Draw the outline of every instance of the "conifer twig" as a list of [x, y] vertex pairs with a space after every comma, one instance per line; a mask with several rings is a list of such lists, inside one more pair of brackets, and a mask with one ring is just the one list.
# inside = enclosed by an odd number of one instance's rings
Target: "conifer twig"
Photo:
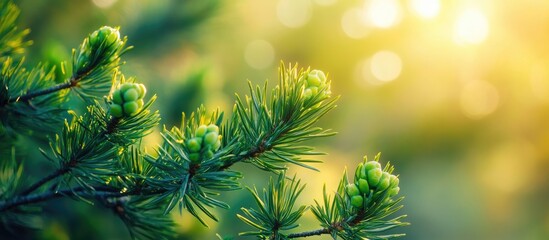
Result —
[[319, 236], [325, 234], [330, 234], [330, 230], [326, 228], [322, 228], [324, 229], [321, 229], [309, 231], [298, 233], [293, 233], [288, 235], [287, 238], [300, 238], [314, 236]]
[[0, 212], [6, 211], [19, 206], [41, 202], [65, 196], [71, 197], [80, 196], [89, 196], [98, 199], [110, 197], [118, 197], [122, 196], [131, 195], [133, 192], [126, 192], [122, 193], [120, 190], [107, 187], [94, 187], [94, 189], [88, 189], [81, 187], [74, 187], [76, 188], [67, 189], [56, 191], [48, 191], [43, 193], [26, 195], [22, 195], [6, 200], [0, 201]]

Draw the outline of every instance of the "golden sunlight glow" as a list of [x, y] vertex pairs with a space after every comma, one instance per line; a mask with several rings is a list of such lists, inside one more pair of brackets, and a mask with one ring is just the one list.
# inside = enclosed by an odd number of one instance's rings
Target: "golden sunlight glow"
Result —
[[362, 20], [363, 16], [363, 12], [362, 9], [356, 8], [352, 8], [347, 10], [342, 17], [341, 21], [341, 25], [342, 29], [347, 36], [351, 38], [357, 39], [364, 38], [370, 32], [370, 28], [364, 24]]
[[116, 0], [92, 0], [93, 3], [97, 6], [101, 8], [108, 8], [110, 7], [118, 1]]
[[495, 111], [497, 109], [499, 101], [499, 94], [496, 88], [491, 84], [485, 81], [475, 80], [468, 83], [463, 87], [460, 100], [461, 104], [462, 110], [466, 116], [472, 119], [479, 119], [488, 115]]
[[549, 102], [549, 74], [547, 70], [547, 66], [542, 63], [536, 63], [531, 67], [530, 74], [530, 84], [533, 95], [539, 100]]
[[436, 17], [439, 13], [440, 9], [440, 4], [439, 0], [411, 0], [410, 4], [413, 11], [418, 15], [423, 18], [424, 18], [428, 19]]
[[313, 0], [316, 4], [324, 6], [329, 6], [334, 4], [338, 1], [336, 0]]
[[399, 76], [402, 69], [402, 62], [397, 54], [393, 52], [384, 50], [375, 53], [371, 58], [360, 63], [358, 67], [359, 79], [360, 83], [366, 82], [372, 85], [379, 85], [384, 84], [390, 82], [394, 80]]
[[379, 28], [389, 28], [397, 24], [400, 20], [402, 16], [402, 12], [400, 4], [397, 0], [371, 0], [365, 4], [365, 22]]
[[459, 44], [478, 44], [482, 42], [486, 39], [488, 35], [489, 27], [488, 21], [486, 17], [480, 10], [471, 8], [463, 11], [458, 17], [455, 24], [454, 33], [454, 41]]
[[298, 28], [303, 26], [308, 23], [311, 17], [312, 13], [312, 8], [310, 0], [279, 0], [276, 13], [279, 20], [284, 26], [291, 28]]
[[247, 45], [245, 49], [244, 56], [246, 63], [253, 68], [258, 69], [264, 69], [268, 67], [273, 63], [275, 56], [275, 51], [272, 45], [268, 42], [264, 40], [254, 40]]

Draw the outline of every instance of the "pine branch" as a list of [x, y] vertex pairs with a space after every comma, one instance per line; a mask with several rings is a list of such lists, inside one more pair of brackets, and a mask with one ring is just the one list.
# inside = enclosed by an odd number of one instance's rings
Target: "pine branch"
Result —
[[288, 233], [287, 238], [301, 238], [313, 236], [319, 236], [325, 234], [330, 234], [330, 230], [325, 228], [322, 229], [321, 229], [310, 231], [303, 232], [299, 233], [295, 233], [289, 234]]
[[19, 206], [36, 203], [42, 202], [61, 197], [89, 197], [97, 199], [103, 199], [109, 197], [118, 197], [125, 196], [130, 194], [130, 192], [123, 193], [117, 189], [113, 189], [109, 187], [95, 187], [93, 190], [88, 188], [80, 187], [74, 187], [76, 188], [67, 189], [56, 191], [51, 190], [43, 193], [16, 196], [16, 197], [6, 200], [0, 200], [0, 212], [6, 211], [15, 208]]
[[69, 80], [69, 81], [44, 89], [34, 91], [18, 96], [14, 97], [10, 97], [6, 103], [4, 104], [7, 104], [17, 102], [26, 102], [36, 97], [37, 97], [50, 94], [64, 89], [67, 89], [78, 86], [78, 81], [85, 75], [81, 75], [81, 76], [74, 77]]
[[63, 175], [69, 171], [69, 169], [68, 167], [64, 167], [59, 169], [47, 176], [43, 178], [29, 187], [25, 190], [20, 193], [21, 196], [25, 196], [29, 194], [39, 188], [43, 185], [52, 180]]

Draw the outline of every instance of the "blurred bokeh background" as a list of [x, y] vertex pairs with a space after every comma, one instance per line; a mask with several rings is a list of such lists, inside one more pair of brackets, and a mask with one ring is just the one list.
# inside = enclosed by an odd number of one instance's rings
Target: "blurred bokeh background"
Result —
[[[549, 0], [311, 0], [229, 1], [207, 0], [34, 0], [17, 2], [22, 11], [19, 25], [32, 29], [30, 37], [34, 42], [27, 52], [26, 64], [69, 61], [72, 48], [76, 48], [83, 38], [102, 25], [119, 26], [135, 48], [122, 57], [127, 62], [121, 69], [126, 76], [134, 76], [159, 97], [155, 105], [161, 112], [164, 124], [171, 126], [179, 123], [182, 110], [189, 113], [202, 103], [209, 108], [219, 108], [231, 112], [234, 93], [247, 94], [247, 79], [259, 85], [267, 79], [275, 83], [280, 60], [329, 72], [333, 93], [341, 96], [338, 107], [324, 118], [318, 125], [336, 130], [338, 135], [310, 143], [320, 150], [330, 154], [320, 158], [325, 163], [315, 165], [321, 172], [292, 168], [308, 186], [300, 200], [304, 204], [314, 204], [313, 199], [321, 199], [322, 185], [326, 183], [328, 189], [335, 189], [345, 167], [353, 169], [365, 154], [371, 157], [382, 151], [382, 161], [394, 163], [401, 180], [401, 194], [406, 196], [401, 212], [410, 215], [407, 219], [412, 225], [398, 230], [408, 235], [403, 239], [549, 239], [549, 65]], [[44, 239], [117, 239], [129, 237], [122, 223], [106, 210], [67, 200], [51, 204], [42, 234]], [[175, 214], [180, 239], [215, 239], [215, 233], [229, 237], [247, 229], [235, 216], [241, 206], [252, 206], [250, 194], [243, 190], [222, 195], [234, 208], [215, 211], [224, 218], [218, 223], [210, 222], [210, 228], [204, 228], [188, 214]], [[236, 165], [237, 169], [246, 172], [243, 185], [262, 187], [267, 181], [265, 174], [247, 165]], [[307, 213], [302, 230], [317, 229], [312, 215]], [[152, 134], [145, 142], [152, 148], [160, 142], [159, 134]], [[52, 167], [44, 161], [35, 166]]]

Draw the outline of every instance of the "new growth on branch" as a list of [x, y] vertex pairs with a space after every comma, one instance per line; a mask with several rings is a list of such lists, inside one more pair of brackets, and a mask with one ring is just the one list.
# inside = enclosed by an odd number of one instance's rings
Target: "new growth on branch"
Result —
[[[161, 114], [153, 108], [157, 95], [148, 96], [146, 85], [132, 77], [126, 78], [120, 70], [121, 56], [131, 47], [126, 47], [127, 37], [121, 37], [119, 28], [104, 26], [89, 34], [72, 54], [72, 73], [66, 80], [58, 81], [45, 64], [27, 70], [18, 56], [27, 44], [23, 39], [28, 31], [18, 29], [12, 20], [18, 16], [18, 8], [9, 0], [0, 0], [0, 23], [0, 33], [11, 32], [0, 39], [2, 69], [0, 76], [0, 148], [2, 152], [0, 164], [0, 234], [16, 234], [9, 229], [37, 227], [26, 217], [44, 215], [51, 201], [66, 197], [109, 209], [126, 224], [132, 239], [173, 239], [175, 223], [169, 214], [176, 206], [181, 211], [187, 211], [207, 227], [207, 219], [225, 221], [213, 212], [212, 208], [240, 207], [243, 213], [237, 217], [255, 230], [239, 234], [255, 236], [261, 239], [289, 239], [320, 235], [344, 239], [387, 239], [404, 235], [392, 232], [383, 234], [387, 230], [408, 224], [401, 221], [405, 216], [392, 216], [402, 207], [398, 175], [393, 175], [394, 167], [388, 163], [382, 169], [378, 154], [373, 161], [363, 160], [355, 170], [354, 180], [348, 180], [345, 171], [337, 190], [324, 190], [324, 198], [307, 206], [296, 206], [296, 200], [306, 189], [297, 176], [286, 177], [287, 166], [296, 165], [315, 171], [315, 156], [324, 154], [307, 145], [308, 140], [335, 135], [333, 131], [316, 126], [319, 119], [336, 107], [337, 97], [332, 96], [331, 83], [327, 74], [320, 70], [280, 64], [277, 83], [271, 88], [267, 82], [259, 87], [250, 83], [247, 95], [236, 95], [232, 112], [226, 114], [219, 109], [209, 111], [202, 105], [190, 114], [183, 113], [180, 126], [164, 126], [160, 132], [162, 143], [151, 152], [145, 152], [141, 146], [143, 137], [158, 129]], [[249, 164], [273, 174], [266, 189], [248, 188], [257, 206], [250, 208], [220, 201], [219, 196], [223, 191], [241, 191], [240, 179], [248, 173], [234, 170], [234, 164]], [[53, 163], [55, 170], [43, 176], [27, 176], [30, 167], [15, 153], [26, 150], [15, 144], [17, 137], [28, 134], [32, 137], [48, 138], [49, 149], [40, 149], [44, 159]], [[309, 209], [319, 222], [319, 230], [300, 229], [299, 220]], [[77, 94], [86, 105], [86, 109], [71, 109], [66, 100], [70, 94]], [[7, 40], [16, 44], [5, 48]]]

